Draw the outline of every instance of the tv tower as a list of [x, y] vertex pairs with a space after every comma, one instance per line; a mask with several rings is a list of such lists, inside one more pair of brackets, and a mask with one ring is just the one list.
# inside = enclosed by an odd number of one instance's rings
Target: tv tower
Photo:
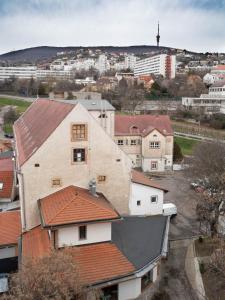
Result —
[[159, 21], [158, 24], [158, 32], [156, 37], [157, 43], [157, 47], [159, 47], [160, 36], [159, 31]]

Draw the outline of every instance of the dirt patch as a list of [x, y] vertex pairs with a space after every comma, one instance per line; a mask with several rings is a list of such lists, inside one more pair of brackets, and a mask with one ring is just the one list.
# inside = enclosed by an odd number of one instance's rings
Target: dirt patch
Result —
[[219, 240], [214, 239], [207, 237], [203, 238], [201, 238], [196, 240], [195, 242], [195, 246], [196, 256], [199, 257], [211, 256], [214, 251], [214, 250], [218, 248], [220, 244]]
[[208, 269], [206, 265], [205, 269], [207, 270], [202, 274], [202, 277], [206, 294], [208, 300], [225, 300], [225, 279], [220, 276], [219, 274]]

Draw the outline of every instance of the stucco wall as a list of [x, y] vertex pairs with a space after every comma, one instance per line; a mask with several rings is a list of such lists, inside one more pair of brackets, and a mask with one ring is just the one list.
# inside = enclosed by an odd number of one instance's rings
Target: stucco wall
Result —
[[[131, 188], [131, 197], [129, 205], [131, 215], [155, 215], [162, 214], [163, 208], [163, 202], [164, 192], [161, 190], [146, 186], [140, 184], [132, 183]], [[151, 196], [157, 196], [158, 200], [157, 199], [157, 203], [151, 203]], [[141, 205], [137, 206], [137, 202], [139, 200], [141, 201]]]
[[119, 283], [118, 286], [118, 300], [124, 300], [133, 299], [137, 297], [141, 294], [141, 278], [136, 278], [131, 280]]
[[[164, 171], [166, 167], [172, 167], [173, 161], [173, 136], [165, 136], [157, 130], [154, 130], [145, 137], [135, 136], [116, 136], [115, 138], [116, 144], [119, 139], [124, 140], [124, 145], [118, 146], [129, 155], [133, 162], [135, 167], [139, 167], [142, 166], [143, 171], [151, 171], [150, 164], [151, 166], [151, 161], [158, 161], [158, 171]], [[154, 141], [160, 143], [160, 149], [150, 149], [150, 142]], [[130, 139], [137, 139], [135, 140], [141, 139], [141, 145], [130, 145]], [[141, 155], [142, 159], [141, 165], [136, 163], [137, 155]], [[127, 144], [126, 140], [128, 142], [128, 146]]]
[[[128, 214], [128, 208], [130, 185], [130, 172], [132, 164], [130, 159], [114, 142], [104, 130], [82, 105], [77, 104], [64, 120], [45, 142], [21, 168], [21, 171], [24, 175], [24, 188], [27, 230], [41, 223], [37, 205], [37, 200], [69, 185], [76, 185], [82, 187], [87, 188], [91, 179], [96, 178], [100, 175], [106, 176], [106, 182], [97, 184], [97, 191], [102, 192], [121, 214]], [[88, 141], [71, 142], [71, 123], [86, 123], [88, 126]], [[76, 164], [72, 163], [72, 148], [86, 148], [87, 152], [87, 159], [86, 163], [80, 163]], [[61, 178], [62, 186], [57, 188], [52, 186], [51, 181], [54, 178]], [[40, 166], [38, 167], [34, 166], [37, 162]], [[22, 191], [20, 188], [20, 194], [22, 197]]]
[[79, 233], [78, 226], [73, 226], [61, 228], [58, 229], [58, 247], [69, 246], [85, 244], [101, 242], [106, 241], [110, 241], [111, 239], [111, 223], [97, 223], [95, 224], [87, 224], [87, 230], [86, 235], [87, 233], [87, 239], [83, 240], [79, 240]]
[[90, 113], [98, 122], [104, 129], [113, 139], [114, 135], [114, 124], [115, 112], [113, 111], [105, 111], [104, 114], [106, 114], [106, 118], [99, 118], [99, 117], [101, 113], [100, 111], [96, 111], [92, 110], [94, 111], [89, 111]]

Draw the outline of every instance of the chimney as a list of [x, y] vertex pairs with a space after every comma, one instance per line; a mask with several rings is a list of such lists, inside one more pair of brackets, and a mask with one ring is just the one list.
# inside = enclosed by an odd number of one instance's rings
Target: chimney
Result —
[[97, 193], [96, 192], [96, 180], [93, 178], [89, 183], [89, 190], [92, 195], [96, 197], [98, 197]]

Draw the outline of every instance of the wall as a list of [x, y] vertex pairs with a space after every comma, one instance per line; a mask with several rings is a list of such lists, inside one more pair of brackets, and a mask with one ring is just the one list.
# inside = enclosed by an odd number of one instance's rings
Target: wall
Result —
[[[163, 208], [163, 204], [164, 192], [161, 190], [146, 186], [140, 184], [132, 183], [131, 186], [131, 197], [129, 205], [131, 215], [153, 215], [162, 214]], [[158, 200], [157, 203], [151, 203], [151, 196], [156, 196], [154, 195], [158, 196]], [[137, 200], [141, 200], [141, 205], [137, 207]]]
[[10, 247], [8, 247], [0, 248], [0, 259], [3, 259], [17, 256], [16, 253], [16, 247], [14, 246]]
[[[128, 207], [130, 188], [130, 172], [132, 163], [128, 156], [119, 148], [104, 130], [82, 105], [77, 104], [53, 133], [49, 137], [46, 141], [21, 168], [21, 171], [24, 175], [24, 190], [27, 230], [41, 223], [37, 204], [37, 200], [70, 185], [76, 185], [84, 188], [88, 188], [89, 181], [94, 178], [97, 179], [100, 174], [106, 176], [106, 182], [97, 184], [97, 191], [103, 193], [107, 198], [121, 214], [128, 214]], [[71, 142], [71, 123], [86, 123], [88, 126], [88, 141]], [[87, 159], [86, 163], [80, 163], [76, 164], [72, 163], [72, 148], [86, 147], [87, 153]], [[61, 178], [62, 184], [60, 188], [52, 187], [51, 180], [57, 177]], [[23, 193], [22, 188], [20, 188], [20, 194], [21, 200]], [[34, 167], [35, 163], [39, 163], [40, 167]]]
[[133, 299], [137, 297], [141, 294], [141, 278], [136, 278], [131, 280], [119, 283], [118, 286], [118, 300], [124, 300]]
[[97, 111], [92, 110], [94, 111], [89, 111], [89, 112], [98, 122], [104, 129], [107, 133], [107, 134], [113, 138], [114, 136], [114, 124], [115, 112], [113, 111], [107, 111], [103, 112], [105, 113], [107, 117], [105, 118], [99, 118], [99, 116], [101, 113], [99, 110]]
[[[154, 129], [151, 133], [142, 139], [142, 151], [143, 161], [142, 165], [143, 171], [152, 171], [151, 168], [151, 161], [157, 161], [158, 163], [158, 170], [154, 170], [157, 171], [164, 171], [166, 166], [167, 167], [172, 167], [173, 161], [173, 136], [165, 136], [158, 131]], [[150, 143], [150, 141], [156, 141], [160, 142], [160, 148], [158, 149], [152, 149], [149, 147]]]
[[58, 229], [58, 247], [62, 247], [65, 246], [86, 244], [95, 243], [106, 241], [110, 241], [111, 239], [111, 223], [109, 222], [107, 223], [103, 223], [87, 224], [87, 239], [85, 240], [79, 240], [79, 233], [78, 226], [72, 226], [61, 228]]

